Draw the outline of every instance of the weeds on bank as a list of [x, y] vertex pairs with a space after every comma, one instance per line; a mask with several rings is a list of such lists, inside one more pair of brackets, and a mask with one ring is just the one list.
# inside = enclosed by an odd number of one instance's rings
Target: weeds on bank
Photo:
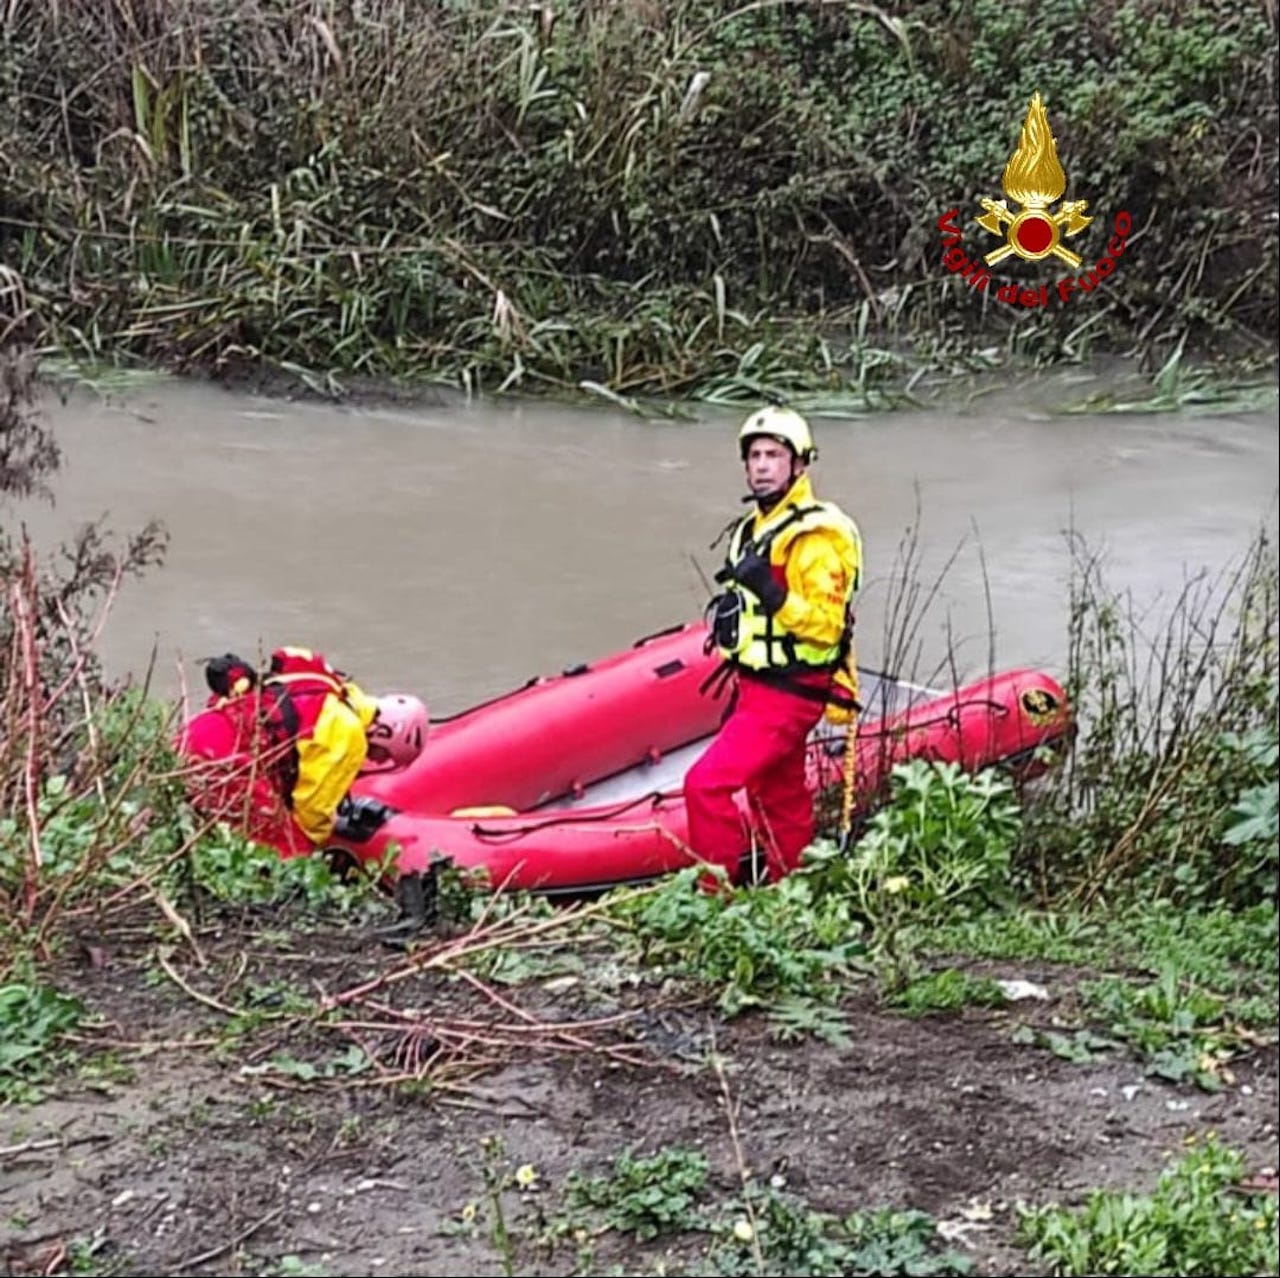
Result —
[[912, 975], [921, 941], [936, 922], [978, 912], [1008, 898], [1007, 884], [1012, 855], [1021, 831], [1022, 817], [1011, 780], [992, 770], [970, 775], [954, 764], [915, 760], [892, 769], [888, 803], [874, 814], [858, 843], [845, 855], [833, 844], [818, 844], [809, 855], [825, 868], [830, 890], [849, 892], [871, 931], [871, 953], [887, 990], [899, 989]]
[[[1187, 910], [1161, 900], [1114, 911], [1047, 913], [1021, 909], [938, 927], [928, 940], [935, 955], [1061, 963], [1065, 969], [1053, 996], [1066, 999], [1055, 1030], [1025, 1026], [1015, 1030], [1016, 1041], [1037, 1044], [1069, 1060], [1088, 1061], [1127, 1049], [1143, 1062], [1151, 1075], [1175, 1082], [1188, 1081], [1207, 1090], [1217, 1090], [1230, 1078], [1232, 1059], [1262, 1043], [1275, 1042], [1275, 1025], [1280, 1009], [1276, 906], [1266, 902], [1245, 910]], [[1105, 975], [1079, 980], [1076, 974], [1082, 969]]]
[[1174, 1274], [1199, 1275], [1275, 1273], [1278, 1261], [1277, 1201], [1274, 1192], [1251, 1192], [1244, 1183], [1243, 1157], [1211, 1136], [1161, 1175], [1155, 1191], [1149, 1195], [1095, 1189], [1082, 1207], [1045, 1206], [1023, 1210], [1020, 1232], [1036, 1257], [1052, 1263], [1055, 1273], [1071, 1276], [1106, 1274]]
[[25, 1102], [38, 1098], [40, 1085], [72, 1057], [73, 1053], [58, 1044], [64, 1035], [79, 1024], [86, 1010], [79, 1001], [36, 982], [14, 982], [0, 985], [0, 1105], [13, 1101]]
[[973, 1271], [970, 1257], [943, 1245], [934, 1219], [922, 1211], [883, 1208], [840, 1215], [815, 1210], [795, 1196], [771, 1187], [761, 1189], [727, 1205], [729, 1212], [750, 1210], [753, 1223], [743, 1230], [744, 1216], [740, 1213], [731, 1225], [723, 1221], [712, 1228], [717, 1237], [700, 1272], [715, 1275], [756, 1275], [777, 1273], [803, 1275], [964, 1275]]
[[1148, 1064], [1148, 1073], [1175, 1082], [1192, 1081], [1208, 1091], [1220, 1089], [1229, 1059], [1239, 1047], [1238, 1027], [1228, 1021], [1224, 1001], [1198, 988], [1190, 975], [1169, 967], [1155, 982], [1140, 984], [1112, 977], [1082, 984], [1079, 991], [1085, 1014], [1104, 1025], [1105, 1032], [1125, 1043]]
[[936, 925], [931, 931], [929, 949], [937, 955], [962, 954], [977, 958], [1049, 961], [1105, 969], [1120, 965], [1153, 973], [1169, 962], [1197, 973], [1205, 987], [1224, 995], [1276, 992], [1277, 911], [1268, 901], [1238, 911], [1221, 906], [1185, 910], [1164, 899], [1118, 905], [1108, 911], [1070, 907], [1050, 911], [1024, 907]]
[[901, 987], [890, 992], [886, 1002], [909, 1016], [922, 1016], [942, 1011], [954, 1011], [966, 1006], [995, 1007], [1003, 1006], [1007, 1001], [1007, 996], [995, 980], [974, 977], [958, 969], [947, 968], [917, 977]]
[[562, 1198], [572, 1220], [584, 1213], [594, 1221], [593, 1232], [612, 1230], [630, 1234], [639, 1242], [649, 1241], [662, 1234], [702, 1227], [704, 1218], [697, 1206], [708, 1183], [708, 1164], [704, 1155], [681, 1148], [664, 1148], [649, 1156], [638, 1156], [630, 1150], [618, 1156], [608, 1176], [588, 1177], [577, 1171], [570, 1172], [563, 1184]]
[[1186, 412], [1197, 415], [1259, 412], [1275, 403], [1277, 392], [1275, 377], [1242, 377], [1235, 372], [1225, 375], [1210, 367], [1192, 365], [1185, 359], [1185, 334], [1151, 380], [1149, 395], [1142, 397], [1126, 398], [1115, 392], [1102, 392], [1060, 409], [1065, 414], [1077, 415], [1169, 413]]
[[608, 911], [640, 964], [671, 972], [717, 992], [719, 1008], [730, 1017], [751, 1006], [769, 1007], [779, 1037], [792, 1037], [807, 1027], [836, 1042], [843, 1032], [839, 1015], [822, 1007], [840, 997], [851, 981], [876, 973], [887, 990], [902, 987], [915, 969], [918, 951], [934, 921], [980, 909], [1004, 896], [1009, 860], [1021, 824], [1011, 782], [993, 773], [967, 775], [954, 765], [914, 761], [893, 769], [888, 803], [873, 816], [863, 837], [847, 855], [828, 839], [809, 848], [802, 868], [773, 885], [714, 893], [698, 889], [702, 872], [691, 868], [645, 894], [616, 896]]
[[1276, 898], [1278, 852], [1276, 806], [1280, 751], [1280, 573], [1274, 541], [1261, 533], [1237, 566], [1214, 578], [1206, 572], [1191, 577], [1175, 600], [1143, 611], [1105, 585], [1101, 557], [1074, 538], [1067, 690], [1080, 725], [1076, 747], [1028, 812], [1028, 833], [1016, 866], [1045, 905], [1122, 901], [1136, 895], [1196, 908], [1219, 903], [1241, 908]]
[[719, 1008], [728, 1016], [786, 995], [831, 1000], [852, 973], [863, 967], [864, 943], [850, 898], [824, 891], [818, 873], [800, 870], [773, 886], [712, 893], [698, 887], [702, 872], [693, 867], [674, 876], [649, 893], [616, 896], [607, 911], [638, 963], [683, 977], [690, 982], [716, 992]]
[[820, 1211], [786, 1189], [781, 1176], [762, 1186], [750, 1180], [738, 1192], [720, 1193], [703, 1154], [682, 1147], [664, 1147], [647, 1156], [625, 1150], [602, 1175], [570, 1171], [559, 1187], [543, 1186], [532, 1167], [512, 1168], [500, 1143], [491, 1138], [482, 1143], [485, 1203], [471, 1202], [444, 1226], [444, 1232], [488, 1237], [504, 1273], [516, 1273], [522, 1255], [535, 1252], [550, 1261], [567, 1242], [574, 1247], [574, 1273], [643, 1273], [634, 1261], [602, 1268], [627, 1245], [662, 1244], [664, 1272], [678, 1254], [674, 1271], [695, 1275], [942, 1275], [970, 1273], [969, 1258], [943, 1246], [934, 1221], [926, 1213], [882, 1208], [839, 1215]]
[[[1175, 18], [1119, 3], [1093, 15], [1086, 33], [1075, 10], [978, 0], [961, 14], [933, 0], [904, 17], [814, 4], [520, 5], [498, 0], [439, 8], [389, 0], [370, 13], [334, 5], [319, 19], [304, 1], [241, 4], [232, 29], [218, 3], [64, 1], [11, 14], [0, 56], [8, 205], [0, 268], [41, 300], [39, 339], [86, 352], [122, 351], [175, 365], [228, 369], [249, 361], [294, 371], [326, 391], [344, 374], [440, 376], [473, 388], [597, 385], [618, 396], [683, 393], [718, 379], [731, 393], [799, 369], [812, 390], [829, 392], [874, 382], [908, 342], [953, 351], [995, 337], [1010, 349], [1078, 358], [1092, 338], [1132, 342], [1164, 350], [1181, 333], [1267, 335], [1275, 308], [1274, 246], [1266, 235], [1277, 149], [1267, 16], [1244, 0], [1191, 4]], [[1094, 292], [1085, 321], [1072, 306], [1015, 316], [943, 277], [933, 220], [962, 194], [985, 189], [1008, 157], [1022, 104], [1039, 88], [1072, 137], [1071, 175], [1098, 210], [1133, 209], [1141, 238], [1122, 264], [1126, 288]], [[798, 352], [824, 339], [835, 349], [829, 369]], [[779, 368], [760, 371], [747, 357], [760, 344]], [[1257, 122], [1243, 140], [1231, 122]]]

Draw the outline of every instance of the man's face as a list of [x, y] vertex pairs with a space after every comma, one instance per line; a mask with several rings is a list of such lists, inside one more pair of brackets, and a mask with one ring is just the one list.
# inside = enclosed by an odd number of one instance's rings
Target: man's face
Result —
[[767, 436], [758, 436], [750, 441], [745, 458], [746, 479], [752, 495], [758, 499], [773, 496], [781, 496], [790, 486], [793, 480], [793, 465], [795, 458], [789, 445]]

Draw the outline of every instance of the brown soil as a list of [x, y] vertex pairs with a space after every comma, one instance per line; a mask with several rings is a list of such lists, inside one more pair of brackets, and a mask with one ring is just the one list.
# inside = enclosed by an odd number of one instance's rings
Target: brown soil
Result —
[[[742, 1185], [734, 1131], [751, 1174], [836, 1214], [883, 1205], [927, 1211], [982, 1275], [1034, 1272], [1014, 1237], [1017, 1202], [1078, 1201], [1095, 1185], [1146, 1189], [1192, 1136], [1214, 1130], [1258, 1171], [1277, 1165], [1277, 1058], [1273, 1045], [1236, 1060], [1220, 1094], [1154, 1080], [1123, 1056], [1078, 1065], [1010, 1039], [1019, 1022], [1048, 1027], [1070, 1006], [1071, 974], [1054, 968], [994, 971], [1042, 982], [1055, 998], [913, 1020], [880, 1010], [869, 991], [846, 1003], [854, 1043], [842, 1049], [811, 1039], [781, 1046], [758, 1014], [725, 1023], [711, 1009], [594, 967], [591, 980], [568, 977], [488, 991], [420, 972], [351, 1004], [363, 1017], [416, 1007], [437, 1021], [428, 1032], [352, 1030], [345, 1037], [284, 1015], [230, 1039], [227, 1015], [192, 995], [244, 1007], [252, 986], [265, 1015], [282, 1015], [287, 987], [313, 997], [346, 989], [406, 962], [357, 930], [257, 935], [243, 925], [200, 937], [202, 965], [189, 947], [173, 948], [167, 974], [151, 949], [85, 947], [83, 964], [59, 975], [101, 1019], [81, 1046], [92, 1069], [67, 1076], [39, 1103], [0, 1110], [0, 1265], [4, 1273], [251, 1274], [497, 1274], [505, 1271], [485, 1179], [531, 1163], [539, 1178], [528, 1192], [507, 1184], [501, 1195], [517, 1273], [680, 1272], [707, 1239], [698, 1233], [641, 1244], [612, 1232], [590, 1239], [594, 1259], [582, 1262], [571, 1231], [554, 1246], [536, 1240], [565, 1210], [561, 1190], [568, 1173], [605, 1174], [619, 1153], [678, 1146], [703, 1152], [711, 1165], [711, 1198], [730, 1198]], [[271, 1066], [273, 1056], [323, 1066], [359, 1040], [389, 1067], [434, 1082], [394, 1086], [377, 1074], [309, 1080]], [[529, 1017], [586, 1023], [581, 1032], [528, 1029]]]

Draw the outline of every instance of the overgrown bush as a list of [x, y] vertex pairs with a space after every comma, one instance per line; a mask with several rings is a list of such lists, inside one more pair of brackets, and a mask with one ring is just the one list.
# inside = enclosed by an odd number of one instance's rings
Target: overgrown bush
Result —
[[[1090, 331], [1126, 345], [1249, 336], [1266, 353], [1277, 300], [1276, 240], [1270, 229], [1278, 164], [1274, 16], [1248, 0], [1003, 2], [999, 0], [889, 0], [884, 4], [573, 3], [315, 4], [301, 0], [64, 0], [7, 8], [0, 37], [0, 259], [35, 301], [40, 338], [88, 353], [117, 348], [182, 365], [225, 367], [247, 360], [325, 372], [413, 373], [490, 386], [597, 383], [616, 393], [712, 387], [732, 398], [771, 384], [875, 383], [894, 368], [887, 350], [903, 337], [937, 344], [997, 341], [1051, 355], [1083, 352], [1079, 306], [1028, 313], [976, 299], [941, 269], [937, 218], [954, 206], [967, 221], [998, 187], [1033, 91], [1044, 94], [1071, 187], [1099, 221], [1079, 240], [1088, 261], [1123, 208], [1137, 227], [1119, 282], [1090, 297]], [[824, 321], [796, 334], [777, 322], [801, 312]]]
[[1044, 900], [1106, 901], [1131, 892], [1200, 907], [1275, 902], [1277, 891], [1276, 791], [1280, 781], [1277, 689], [1280, 684], [1280, 625], [1276, 547], [1262, 534], [1239, 565], [1215, 578], [1204, 572], [1188, 580], [1178, 597], [1139, 614], [1132, 601], [1106, 588], [1101, 560], [1077, 542], [1073, 579], [1067, 689], [1081, 726], [1074, 751], [1034, 809], [1021, 866]]
[[870, 923], [870, 951], [888, 988], [897, 989], [913, 975], [918, 948], [930, 926], [975, 914], [1010, 900], [1009, 874], [1012, 854], [1022, 828], [1022, 815], [1010, 780], [991, 769], [975, 775], [963, 772], [958, 765], [917, 760], [893, 768], [887, 802], [872, 817], [863, 836], [846, 857], [831, 843], [821, 843], [809, 853], [815, 863], [825, 865], [828, 889], [849, 894], [858, 916]]
[[888, 803], [872, 817], [863, 838], [846, 854], [832, 840], [820, 840], [806, 852], [803, 866], [774, 885], [713, 893], [697, 888], [703, 872], [686, 870], [652, 893], [619, 895], [609, 915], [631, 932], [643, 961], [680, 972], [720, 990], [720, 1007], [731, 1015], [748, 1006], [766, 1004], [775, 1010], [781, 1037], [801, 1028], [839, 1038], [839, 1028], [814, 1008], [812, 1003], [837, 997], [852, 975], [864, 974], [874, 960], [892, 987], [905, 979], [928, 925], [1006, 898], [1009, 860], [1021, 823], [1011, 784], [991, 771], [973, 777], [953, 765], [917, 761], [894, 768]]
[[[41, 942], [48, 911], [62, 908], [103, 864], [125, 864], [139, 857], [150, 837], [164, 838], [174, 790], [161, 783], [170, 761], [159, 753], [156, 709], [104, 679], [95, 644], [105, 617], [125, 577], [143, 572], [162, 557], [167, 539], [159, 525], [150, 524], [118, 548], [100, 524], [81, 528], [55, 567], [41, 566], [24, 532], [16, 538], [0, 529], [0, 838], [0, 936], [14, 928]], [[12, 348], [0, 353], [0, 509], [31, 495], [52, 499], [49, 481], [59, 465], [58, 446], [36, 413], [35, 363], [28, 353]]]

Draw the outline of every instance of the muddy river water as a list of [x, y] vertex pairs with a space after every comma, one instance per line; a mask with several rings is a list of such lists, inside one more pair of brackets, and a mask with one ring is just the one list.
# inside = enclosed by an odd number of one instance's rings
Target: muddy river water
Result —
[[[99, 515], [121, 533], [158, 517], [172, 536], [166, 563], [122, 592], [103, 633], [103, 652], [112, 671], [143, 674], [155, 652], [154, 684], [166, 694], [201, 681], [196, 658], [230, 649], [252, 654], [289, 641], [318, 647], [372, 690], [415, 690], [443, 713], [617, 648], [648, 632], [700, 615], [719, 556], [708, 545], [741, 506], [742, 478], [733, 440], [740, 414], [706, 410], [694, 421], [642, 421], [618, 411], [506, 402], [452, 402], [442, 406], [346, 406], [263, 397], [204, 384], [163, 380], [107, 397], [78, 392], [46, 409], [65, 456], [52, 509], [27, 503], [3, 517], [25, 519], [43, 545]], [[1043, 402], [1070, 387], [987, 395], [958, 410], [899, 411], [852, 421], [816, 418], [815, 489], [855, 514], [864, 535], [868, 571], [859, 613], [859, 655], [864, 666], [885, 664], [904, 534], [918, 531], [922, 587], [955, 556], [919, 629], [908, 672], [929, 679], [951, 650], [961, 674], [1020, 664], [1059, 666], [1065, 651], [1070, 527], [1106, 556], [1108, 579], [1144, 604], [1173, 596], [1190, 573], [1236, 563], [1260, 526], [1276, 526], [1277, 411], [1223, 416], [1047, 414]]]

